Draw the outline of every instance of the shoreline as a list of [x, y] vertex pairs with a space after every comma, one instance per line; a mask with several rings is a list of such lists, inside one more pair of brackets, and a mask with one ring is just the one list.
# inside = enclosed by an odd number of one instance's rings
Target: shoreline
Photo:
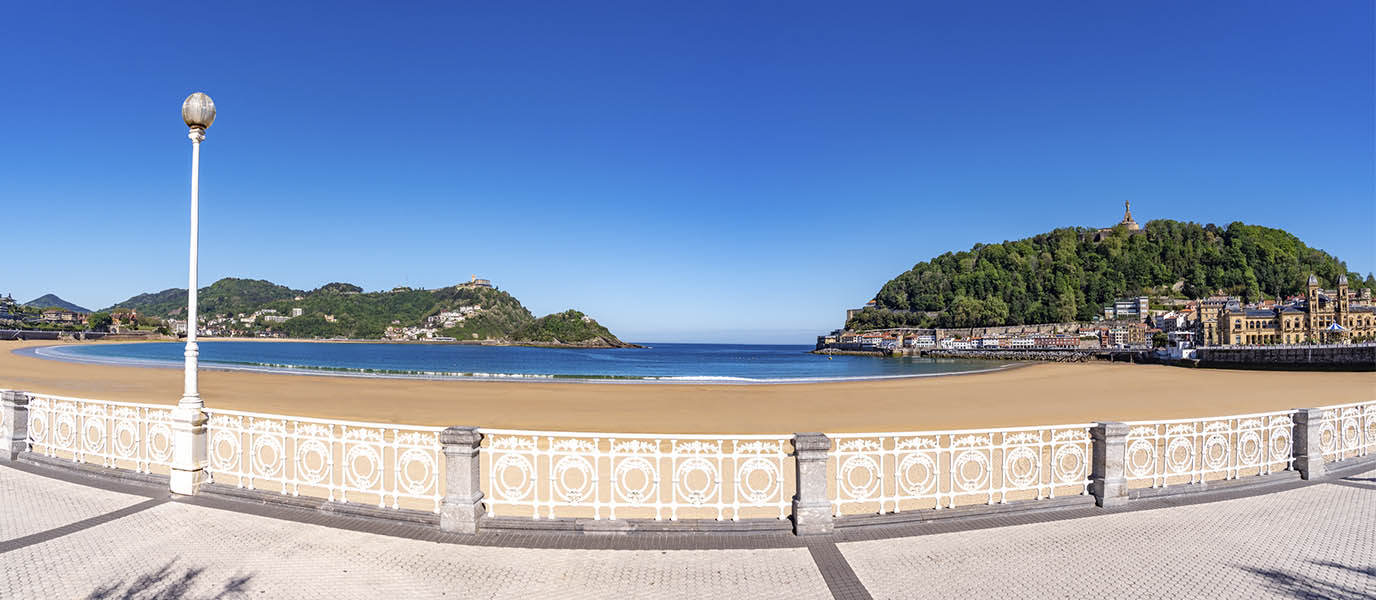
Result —
[[[492, 340], [458, 340], [448, 341], [365, 339], [356, 338], [334, 339], [300, 338], [198, 336], [197, 341], [272, 342], [326, 343], [391, 344], [492, 346], [490, 347], [533, 347], [567, 349], [643, 349], [652, 347], [623, 341], [620, 345], [608, 344], [594, 345], [583, 343], [547, 342], [519, 342]], [[165, 342], [185, 342], [185, 337], [153, 334], [145, 336], [135, 333], [107, 334], [103, 332], [32, 330], [13, 330], [18, 332], [29, 331], [48, 333], [68, 334], [69, 337], [43, 340], [0, 340], [1, 341], [39, 341], [69, 343], [99, 343], [103, 342], [126, 343]], [[102, 338], [89, 340], [71, 337], [81, 333], [99, 333]], [[133, 335], [145, 339], [133, 339], [121, 337], [116, 339], [105, 339], [106, 335]]]
[[[430, 371], [259, 364], [243, 364], [202, 361], [198, 365], [200, 370], [275, 374], [293, 376], [314, 376], [348, 378], [441, 381], [574, 384], [649, 385], [796, 385], [826, 383], [838, 383], [982, 374], [1021, 367], [1031, 363], [1013, 362], [992, 367], [950, 372], [840, 377], [755, 378], [707, 375], [695, 376], [627, 376], [603, 375], [438, 372]], [[182, 362], [166, 360], [108, 357], [83, 357], [43, 351], [52, 348], [60, 348], [71, 344], [40, 344], [12, 350], [14, 354], [64, 363], [147, 369], [182, 369]], [[225, 341], [221, 338], [204, 341]], [[156, 343], [151, 340], [136, 343]], [[165, 344], [171, 340], [158, 340]]]
[[[449, 381], [340, 377], [206, 370], [200, 372], [200, 392], [208, 406], [270, 414], [426, 426], [472, 426], [526, 430], [682, 434], [784, 434], [813, 431], [836, 433], [943, 430], [1202, 417], [1250, 413], [1370, 400], [1376, 395], [1376, 372], [1289, 372], [1186, 369], [1156, 365], [1035, 363], [1027, 366], [962, 377], [949, 376], [870, 381], [765, 385], [716, 384], [636, 385], [593, 383], [570, 385], [541, 381]], [[175, 405], [182, 393], [183, 375], [179, 369], [156, 369], [67, 363], [16, 354], [14, 350], [53, 342], [0, 342], [0, 388], [71, 397]]]

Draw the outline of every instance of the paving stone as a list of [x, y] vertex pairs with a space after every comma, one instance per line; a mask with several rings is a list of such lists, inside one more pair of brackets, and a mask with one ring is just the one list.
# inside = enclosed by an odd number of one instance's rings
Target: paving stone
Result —
[[143, 497], [119, 493], [30, 474], [14, 469], [0, 468], [0, 541], [12, 540], [109, 513], [148, 500]]
[[[826, 585], [806, 549], [633, 551], [501, 548], [443, 544], [297, 523], [179, 503], [163, 503], [152, 508], [51, 540], [0, 554], [5, 597], [40, 598], [124, 597], [154, 597], [199, 598], [230, 597], [309, 598], [647, 598], [754, 597], [831, 598]], [[39, 476], [19, 473], [37, 488], [49, 485]]]
[[[1040, 514], [1034, 519], [1003, 518], [1014, 525], [902, 537], [880, 535], [835, 544], [835, 538], [714, 537], [638, 537], [499, 534], [468, 539], [404, 524], [347, 521], [337, 517], [276, 508], [259, 511], [225, 510], [228, 505], [123, 494], [0, 466], [0, 596], [20, 598], [652, 598], [895, 598], [1006, 597], [1010, 598], [1319, 597], [1343, 599], [1376, 597], [1376, 527], [1376, 471], [1261, 495], [1145, 510], [1111, 511], [1074, 519]], [[275, 513], [311, 516], [273, 519]]]
[[1287, 491], [1213, 503], [1104, 515], [1098, 517], [906, 538], [842, 543], [837, 546], [874, 598], [1017, 597], [1021, 598], [1082, 597], [1137, 598], [1187, 597], [1376, 598], [1376, 490], [1323, 483]]

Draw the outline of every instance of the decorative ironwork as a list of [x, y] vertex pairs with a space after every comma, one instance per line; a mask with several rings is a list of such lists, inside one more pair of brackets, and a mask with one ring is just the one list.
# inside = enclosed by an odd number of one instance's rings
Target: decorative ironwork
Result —
[[170, 421], [172, 406], [95, 400], [38, 394], [33, 394], [28, 406], [28, 441], [31, 451], [48, 456], [64, 458], [77, 462], [149, 473], [156, 467], [170, 466], [173, 451]]
[[489, 516], [504, 512], [517, 512], [537, 518], [576, 516], [604, 519], [626, 518], [628, 512], [657, 520], [677, 520], [684, 509], [702, 509], [718, 520], [739, 520], [746, 509], [762, 508], [781, 519], [787, 518], [794, 489], [786, 476], [791, 436], [712, 436], [637, 434], [615, 434], [479, 429], [485, 440], [481, 449], [486, 472], [484, 498]]
[[[480, 449], [487, 514], [522, 512], [535, 518], [584, 517], [611, 519], [632, 517], [741, 519], [743, 515], [787, 518], [796, 483], [792, 480], [791, 436], [616, 434], [478, 429], [485, 439]], [[1088, 491], [1091, 449], [1088, 424], [954, 431], [834, 434], [827, 468], [835, 483], [829, 492], [835, 513], [865, 511], [898, 512], [919, 506], [950, 507], [969, 502], [1001, 503], [1020, 498], [1046, 498]], [[216, 482], [343, 502], [376, 502], [377, 506], [440, 508], [444, 486], [440, 428], [316, 419], [213, 409], [207, 411], [208, 470]], [[1266, 474], [1293, 468], [1294, 410], [1212, 418], [1129, 422], [1123, 453], [1127, 481], [1157, 487]], [[27, 407], [29, 448], [34, 452], [107, 467], [149, 472], [169, 468], [173, 455], [172, 406], [92, 400], [34, 393]], [[1321, 408], [1315, 427], [1326, 463], [1372, 454], [1376, 447], [1376, 401]]]
[[1376, 450], [1376, 401], [1324, 407], [1320, 423], [1320, 445], [1325, 462], [1333, 462], [1355, 457], [1365, 456]]
[[1124, 450], [1125, 475], [1129, 483], [1144, 481], [1153, 487], [1202, 482], [1207, 479], [1233, 479], [1241, 476], [1260, 475], [1291, 469], [1293, 462], [1293, 411], [1274, 412], [1213, 418], [1130, 422]]
[[1060, 426], [951, 431], [844, 434], [827, 434], [836, 443], [829, 457], [829, 468], [836, 479], [831, 503], [837, 516], [857, 507], [867, 507], [880, 513], [898, 512], [930, 500], [933, 508], [954, 507], [963, 498], [991, 504], [1008, 502], [1011, 495], [1027, 494], [1036, 499], [1055, 497], [1059, 493], [1086, 494], [1089, 477], [1090, 440], [1088, 423]]
[[336, 502], [375, 501], [378, 507], [401, 508], [403, 499], [437, 512], [443, 495], [440, 428], [304, 418], [214, 409], [208, 409], [208, 467], [213, 481], [250, 489], [266, 489], [283, 494], [317, 496]]

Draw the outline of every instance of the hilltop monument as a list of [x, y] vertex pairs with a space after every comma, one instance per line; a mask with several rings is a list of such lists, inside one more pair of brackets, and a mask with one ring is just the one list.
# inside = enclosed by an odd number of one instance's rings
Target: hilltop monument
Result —
[[1127, 230], [1130, 235], [1143, 235], [1147, 232], [1132, 218], [1129, 201], [1124, 201], [1125, 211], [1123, 218], [1118, 224], [1113, 227], [1098, 229], [1092, 233], [1082, 234], [1082, 239], [1087, 239], [1093, 242], [1097, 243], [1101, 241], [1106, 237], [1118, 226], [1122, 226]]
[[1130, 209], [1130, 202], [1125, 200], [1125, 214], [1123, 219], [1119, 224], [1125, 226], [1129, 231], [1136, 231], [1140, 230], [1139, 224], [1133, 220]]

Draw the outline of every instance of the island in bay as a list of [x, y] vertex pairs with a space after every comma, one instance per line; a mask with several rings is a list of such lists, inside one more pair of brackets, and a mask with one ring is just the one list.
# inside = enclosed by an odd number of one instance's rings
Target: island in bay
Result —
[[[309, 291], [294, 289], [263, 280], [224, 278], [198, 291], [199, 333], [207, 336], [311, 339], [445, 342], [490, 345], [523, 345], [580, 348], [625, 348], [638, 346], [624, 342], [590, 316], [573, 309], [537, 318], [512, 295], [493, 286], [489, 280], [473, 277], [467, 282], [436, 289], [397, 287], [387, 291], [366, 292], [350, 283], [329, 283]], [[158, 324], [164, 334], [185, 334], [187, 290], [174, 288], [154, 293], [140, 294], [97, 312], [92, 318], [136, 324]]]

